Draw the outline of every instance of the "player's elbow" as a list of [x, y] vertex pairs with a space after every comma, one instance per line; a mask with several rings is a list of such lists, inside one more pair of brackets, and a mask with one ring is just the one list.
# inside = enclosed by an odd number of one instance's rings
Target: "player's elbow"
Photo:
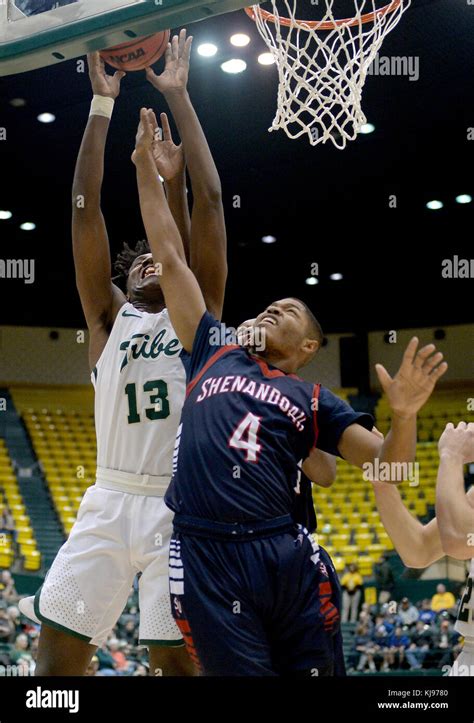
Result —
[[193, 186], [193, 192], [194, 204], [204, 204], [207, 210], [218, 207], [222, 204], [222, 189], [220, 181], [218, 181], [211, 183], [199, 184], [196, 190]]
[[473, 548], [469, 544], [470, 537], [468, 533], [464, 535], [454, 530], [450, 533], [441, 535], [443, 551], [449, 556], [459, 560], [464, 560], [471, 559], [473, 555]]
[[430, 557], [423, 548], [419, 548], [421, 549], [410, 550], [410, 552], [399, 553], [403, 563], [407, 568], [416, 569], [424, 569], [428, 567], [434, 560], [430, 559]]

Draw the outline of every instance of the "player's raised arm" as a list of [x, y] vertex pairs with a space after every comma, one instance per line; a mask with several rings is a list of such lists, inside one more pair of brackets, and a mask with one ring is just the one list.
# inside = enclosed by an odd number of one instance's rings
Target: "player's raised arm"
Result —
[[474, 529], [474, 487], [466, 494], [464, 484], [463, 465], [474, 462], [474, 423], [460, 422], [455, 429], [452, 423], [448, 423], [438, 443], [440, 460], [438, 472], [436, 495], [436, 512], [442, 545], [446, 553], [458, 559], [469, 559], [473, 557]]
[[117, 72], [112, 76], [106, 75], [103, 62], [97, 51], [88, 56], [89, 74], [94, 95], [93, 103], [76, 164], [72, 192], [72, 228], [73, 250], [77, 286], [90, 335], [89, 360], [91, 368], [93, 368], [106, 342], [110, 328], [118, 310], [126, 301], [124, 294], [111, 282], [111, 263], [108, 236], [100, 205], [100, 195], [103, 178], [104, 150], [114, 102], [119, 93], [121, 80], [125, 73]]
[[209, 311], [217, 318], [221, 318], [227, 274], [226, 245], [226, 235], [220, 179], [204, 133], [187, 91], [187, 84], [192, 37], [186, 38], [186, 30], [182, 29], [179, 36], [173, 37], [165, 56], [166, 63], [164, 72], [157, 77], [151, 68], [147, 68], [147, 79], [164, 94], [176, 122], [183, 145], [193, 193], [193, 204], [191, 224], [191, 240], [190, 265], [200, 285]]
[[[437, 352], [434, 345], [430, 344], [417, 351], [418, 340], [415, 336], [409, 343], [405, 351], [402, 363], [396, 375], [392, 378], [381, 364], [377, 364], [376, 369], [380, 382], [389, 402], [392, 412], [392, 421], [391, 428], [384, 441], [375, 438], [371, 432], [356, 424], [350, 425], [341, 436], [338, 447], [340, 454], [351, 463], [361, 467], [368, 462], [373, 462], [377, 457], [381, 463], [398, 463], [414, 461], [416, 450], [417, 413], [429, 398], [437, 381], [447, 370], [447, 363], [443, 361], [442, 352]], [[393, 479], [392, 483], [402, 481]]]
[[195, 277], [187, 265], [181, 237], [168, 205], [162, 185], [157, 175], [153, 153], [154, 132], [157, 124], [153, 111], [142, 108], [134, 153], [132, 159], [136, 165], [138, 189], [142, 216], [154, 261], [161, 264], [161, 276], [160, 281], [172, 324], [184, 348], [191, 353], [196, 330], [206, 308], [203, 296]]
[[191, 223], [187, 196], [186, 181], [186, 166], [184, 152], [182, 144], [176, 145], [173, 140], [171, 131], [166, 113], [161, 113], [160, 118], [162, 127], [161, 134], [156, 128], [153, 149], [153, 154], [158, 172], [164, 180], [167, 202], [181, 236], [186, 258], [189, 264], [190, 258]]

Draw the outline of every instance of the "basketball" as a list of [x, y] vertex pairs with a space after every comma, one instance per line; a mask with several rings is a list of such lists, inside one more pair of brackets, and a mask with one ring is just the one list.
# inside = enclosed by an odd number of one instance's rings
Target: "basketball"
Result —
[[116, 69], [124, 71], [137, 71], [142, 70], [156, 62], [165, 52], [169, 39], [170, 31], [166, 30], [157, 33], [139, 38], [135, 38], [133, 41], [120, 44], [101, 51], [100, 54], [104, 61]]

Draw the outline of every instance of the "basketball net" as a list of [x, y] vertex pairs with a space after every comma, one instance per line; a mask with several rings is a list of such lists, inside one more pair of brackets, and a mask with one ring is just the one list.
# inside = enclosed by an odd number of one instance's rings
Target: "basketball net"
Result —
[[292, 140], [306, 133], [312, 146], [330, 141], [339, 149], [345, 148], [347, 142], [355, 140], [361, 128], [367, 121], [362, 109], [362, 94], [368, 71], [386, 36], [398, 23], [412, 0], [393, 0], [383, 7], [374, 0], [354, 0], [354, 17], [338, 20], [333, 15], [334, 0], [320, 0], [318, 4], [323, 5], [324, 17], [316, 22], [296, 19], [296, 0], [271, 0], [272, 12], [265, 11], [258, 5], [246, 8], [246, 12], [256, 23], [259, 32], [270, 51], [278, 68], [279, 80], [276, 114], [269, 131], [283, 129]]

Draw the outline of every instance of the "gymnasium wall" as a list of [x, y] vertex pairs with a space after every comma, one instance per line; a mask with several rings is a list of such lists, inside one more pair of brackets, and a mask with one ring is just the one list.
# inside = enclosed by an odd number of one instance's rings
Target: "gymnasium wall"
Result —
[[[88, 333], [82, 330], [0, 326], [0, 383], [73, 384], [88, 384], [90, 379], [88, 368]], [[444, 355], [450, 365], [442, 383], [472, 383], [474, 397], [474, 325], [443, 327], [446, 333], [446, 339], [434, 342]], [[381, 362], [391, 374], [395, 373], [400, 363], [404, 349], [410, 338], [416, 333], [422, 344], [432, 342], [434, 329], [397, 331], [396, 343], [385, 344], [383, 331], [369, 332], [370, 383], [375, 390], [379, 388], [374, 369], [375, 362]], [[339, 339], [351, 334], [336, 334], [328, 336], [328, 344], [317, 354], [315, 358], [300, 374], [306, 380], [320, 382], [331, 389], [341, 387]], [[49, 338], [52, 331], [57, 333], [57, 339]]]
[[370, 379], [372, 388], [378, 390], [379, 386], [374, 366], [376, 362], [384, 365], [388, 372], [392, 375], [396, 372], [400, 364], [404, 350], [411, 337], [415, 335], [420, 339], [420, 347], [429, 343], [434, 343], [439, 351], [443, 352], [445, 360], [449, 363], [448, 370], [442, 379], [443, 385], [461, 383], [472, 386], [472, 395], [474, 398], [474, 324], [469, 325], [441, 326], [446, 335], [444, 340], [434, 340], [435, 327], [418, 330], [414, 329], [404, 329], [397, 332], [396, 343], [385, 343], [384, 338], [385, 332], [380, 331], [369, 333], [369, 345]]

